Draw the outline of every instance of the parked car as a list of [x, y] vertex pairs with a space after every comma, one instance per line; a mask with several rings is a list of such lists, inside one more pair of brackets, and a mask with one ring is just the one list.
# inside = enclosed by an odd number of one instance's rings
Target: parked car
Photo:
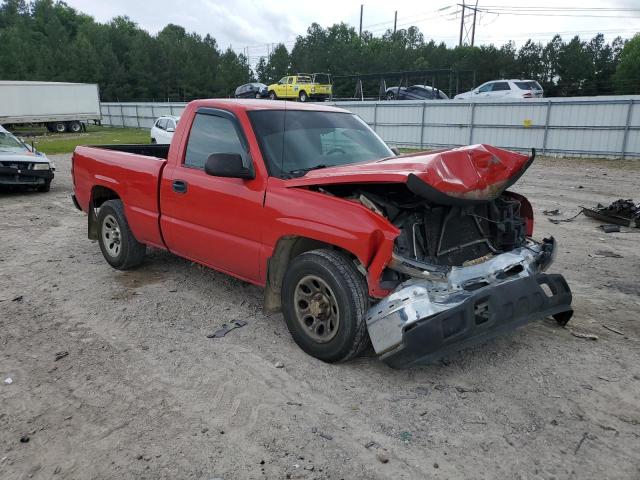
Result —
[[170, 144], [179, 121], [180, 117], [168, 115], [170, 116], [162, 116], [157, 119], [150, 131], [151, 139], [151, 143], [164, 144]]
[[453, 99], [499, 99], [503, 98], [510, 99], [535, 98], [543, 98], [543, 89], [537, 81], [533, 80], [521, 80], [513, 79], [511, 80], [499, 80], [487, 82], [470, 91], [456, 95]]
[[247, 83], [236, 88], [235, 93], [235, 98], [266, 98], [269, 96], [268, 91], [268, 86], [262, 83]]
[[402, 87], [395, 86], [387, 88], [386, 93], [386, 100], [435, 100], [442, 99], [446, 100], [450, 98], [445, 93], [438, 89], [427, 85], [412, 85], [414, 86]]
[[311, 100], [322, 101], [328, 98], [332, 95], [331, 75], [323, 73], [315, 73], [313, 74], [299, 74], [292, 76], [287, 76], [282, 78], [276, 83], [268, 86], [269, 97], [273, 100], [278, 99], [295, 99], [301, 102], [305, 102]]
[[28, 187], [35, 188], [41, 192], [48, 192], [54, 176], [55, 166], [43, 153], [39, 152], [32, 146], [24, 142], [0, 126], [0, 187]]
[[88, 236], [97, 240], [106, 261], [116, 269], [127, 270], [142, 264], [147, 246], [166, 250], [265, 288], [265, 310], [282, 311], [291, 336], [306, 353], [329, 363], [356, 357], [370, 342], [381, 359], [395, 368], [428, 361], [542, 317], [553, 316], [564, 326], [571, 316], [571, 292], [562, 275], [544, 273], [554, 259], [557, 244], [552, 238], [533, 240], [533, 209], [526, 197], [509, 190], [535, 158], [486, 145], [396, 156], [366, 123], [346, 110], [319, 105], [292, 104], [284, 110], [279, 102], [225, 99], [196, 100], [187, 105], [171, 145], [122, 145], [77, 147], [72, 158], [74, 204], [88, 214]]

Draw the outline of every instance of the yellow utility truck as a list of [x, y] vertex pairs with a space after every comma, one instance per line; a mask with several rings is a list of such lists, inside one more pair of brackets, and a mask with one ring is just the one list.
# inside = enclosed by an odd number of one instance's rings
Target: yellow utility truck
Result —
[[332, 93], [331, 76], [325, 73], [316, 73], [314, 74], [300, 74], [282, 77], [277, 83], [268, 86], [268, 91], [270, 99], [285, 99], [289, 100], [294, 99], [301, 102], [312, 101], [322, 101], [331, 97]]

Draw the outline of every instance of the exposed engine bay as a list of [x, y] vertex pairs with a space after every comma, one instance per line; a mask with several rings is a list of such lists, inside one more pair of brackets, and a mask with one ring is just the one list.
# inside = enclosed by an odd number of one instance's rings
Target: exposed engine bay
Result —
[[425, 199], [410, 192], [404, 184], [370, 184], [357, 186], [335, 185], [322, 188], [328, 193], [356, 200], [371, 210], [385, 217], [401, 231], [394, 245], [394, 262], [389, 266], [397, 275], [387, 271], [384, 280], [388, 282], [395, 280], [399, 283], [414, 275], [414, 270], [430, 269], [435, 272], [446, 272], [451, 267], [468, 266], [488, 259], [493, 255], [511, 251], [524, 245], [527, 237], [527, 222], [521, 212], [522, 197], [505, 191], [494, 200], [482, 202], [478, 201], [464, 201], [457, 205], [445, 205], [431, 204]]

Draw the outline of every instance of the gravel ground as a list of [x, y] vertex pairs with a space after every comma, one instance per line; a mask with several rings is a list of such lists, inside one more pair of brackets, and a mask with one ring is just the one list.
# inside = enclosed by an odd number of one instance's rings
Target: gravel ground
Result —
[[[604, 235], [595, 222], [582, 216], [570, 223], [552, 225], [541, 210], [559, 208], [565, 217], [576, 213], [581, 205], [639, 196], [640, 164], [628, 163], [540, 160], [514, 188], [530, 197], [537, 214], [536, 236], [554, 234], [561, 246], [553, 271], [564, 273], [573, 289], [576, 314], [566, 330], [549, 320], [538, 321], [510, 335], [456, 354], [438, 364], [394, 372], [370, 354], [346, 364], [326, 365], [304, 354], [291, 340], [281, 316], [262, 314], [260, 289], [163, 252], [152, 252], [142, 267], [129, 273], [112, 270], [102, 258], [97, 244], [86, 239], [86, 217], [72, 207], [69, 155], [56, 157], [58, 171], [51, 193], [0, 193], [0, 478], [139, 479], [400, 479], [449, 478], [574, 479], [640, 478], [640, 230]], [[235, 318], [249, 323], [218, 340], [205, 336]], [[622, 259], [596, 255], [598, 250], [616, 251]], [[597, 340], [575, 337], [571, 330], [597, 335]]]

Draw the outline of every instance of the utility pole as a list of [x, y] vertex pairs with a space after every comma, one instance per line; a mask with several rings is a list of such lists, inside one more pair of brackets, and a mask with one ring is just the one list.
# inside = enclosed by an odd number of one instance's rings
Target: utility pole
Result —
[[465, 16], [465, 10], [466, 6], [464, 2], [464, 0], [462, 5], [458, 4], [462, 7], [461, 19], [460, 28], [459, 43], [459, 47], [461, 47], [462, 46], [463, 38], [464, 20]]
[[397, 10], [395, 11], [394, 20], [394, 24], [393, 31], [394, 35], [396, 34], [397, 20]]
[[[458, 4], [462, 9], [460, 28], [459, 46], [463, 46], [465, 44], [469, 44], [474, 47], [475, 39], [475, 31], [478, 8], [478, 0], [476, 0], [475, 7], [470, 6], [466, 5], [464, 0], [462, 4]], [[468, 9], [473, 11], [473, 22], [471, 28], [465, 27], [465, 18], [466, 16], [465, 11]]]
[[359, 36], [361, 39], [362, 35], [362, 31], [363, 13], [363, 4], [361, 4], [360, 15], [359, 32]]

